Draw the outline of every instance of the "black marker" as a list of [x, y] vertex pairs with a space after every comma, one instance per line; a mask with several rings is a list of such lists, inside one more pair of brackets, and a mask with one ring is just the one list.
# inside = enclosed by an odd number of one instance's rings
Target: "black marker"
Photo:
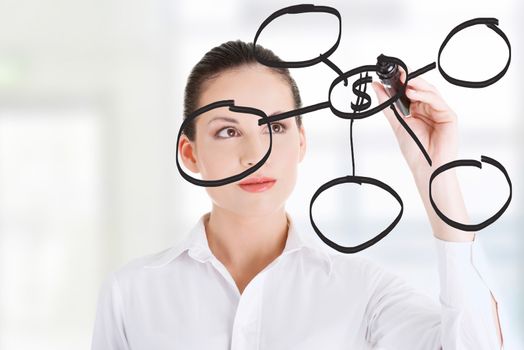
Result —
[[[378, 60], [377, 63], [377, 74], [385, 88], [386, 91], [389, 97], [394, 96], [401, 87], [402, 83], [400, 79], [400, 71], [397, 64], [382, 61]], [[394, 104], [398, 111], [405, 116], [409, 115], [410, 100], [404, 95], [400, 96], [394, 103]]]

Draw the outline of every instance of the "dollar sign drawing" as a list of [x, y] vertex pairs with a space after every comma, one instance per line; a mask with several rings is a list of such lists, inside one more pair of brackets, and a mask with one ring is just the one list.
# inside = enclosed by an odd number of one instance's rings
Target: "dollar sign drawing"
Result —
[[[368, 83], [372, 82], [372, 77], [368, 75], [368, 72], [366, 72], [366, 76], [362, 78], [362, 73], [360, 74], [360, 78], [353, 83], [353, 92], [357, 97], [358, 95], [356, 105], [351, 101], [351, 107], [354, 112], [358, 112], [366, 109], [370, 107], [371, 103], [371, 97], [366, 93], [367, 85]], [[363, 90], [360, 89], [363, 85]]]

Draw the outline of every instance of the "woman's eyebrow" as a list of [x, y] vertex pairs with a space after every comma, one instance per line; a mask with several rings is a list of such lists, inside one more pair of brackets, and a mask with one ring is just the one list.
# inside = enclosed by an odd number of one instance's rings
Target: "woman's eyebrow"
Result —
[[[222, 120], [227, 122], [236, 123], [234, 124], [239, 124], [239, 123], [236, 119], [228, 117], [220, 116], [216, 116], [218, 117], [215, 117], [208, 122], [208, 125], [212, 123], [213, 121]], [[280, 113], [280, 111], [276, 111], [278, 112], [275, 112], [268, 116], [272, 116]]]
[[220, 116], [212, 119], [208, 122], [208, 126], [211, 122], [218, 120], [221, 120], [233, 123], [238, 124], [238, 121], [236, 119], [227, 117]]

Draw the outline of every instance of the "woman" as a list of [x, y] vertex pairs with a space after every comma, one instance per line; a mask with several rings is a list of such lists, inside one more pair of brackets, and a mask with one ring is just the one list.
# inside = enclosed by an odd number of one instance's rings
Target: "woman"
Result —
[[[418, 188], [430, 220], [437, 248], [441, 283], [440, 305], [367, 259], [358, 256], [330, 253], [302, 239], [285, 208], [285, 203], [295, 185], [298, 165], [306, 153], [306, 135], [299, 115], [272, 124], [273, 148], [270, 156], [261, 168], [241, 181], [222, 186], [205, 188], [212, 201], [212, 210], [202, 216], [182, 243], [170, 249], [134, 260], [108, 277], [101, 291], [92, 344], [93, 349], [367, 349], [375, 348], [416, 349], [498, 349], [502, 340], [494, 299], [470, 260], [474, 234], [455, 230], [442, 222], [433, 211], [428, 199], [427, 186], [432, 169], [455, 158], [457, 150], [457, 118], [434, 87], [419, 77], [409, 81], [407, 95], [411, 101], [411, 116], [405, 120], [419, 138], [433, 161], [433, 167], [429, 167], [416, 145], [389, 110], [385, 111]], [[236, 105], [259, 108], [269, 115], [301, 107], [299, 91], [288, 70], [267, 67], [259, 64], [252, 53], [255, 49], [266, 59], [279, 60], [270, 50], [237, 41], [231, 41], [214, 48], [192, 69], [185, 91], [185, 117], [199, 108], [215, 101], [233, 99]], [[177, 147], [185, 167], [205, 179], [217, 179], [240, 173], [256, 164], [266, 152], [267, 125], [258, 126], [256, 118], [238, 118], [236, 123], [215, 117], [235, 117], [234, 113], [217, 115], [213, 110], [203, 114], [185, 130]], [[459, 221], [468, 221], [456, 176], [449, 170], [434, 186], [434, 197], [441, 209]], [[380, 102], [388, 98], [381, 84], [372, 83]], [[242, 185], [244, 181], [262, 179], [270, 183], [262, 186]]]

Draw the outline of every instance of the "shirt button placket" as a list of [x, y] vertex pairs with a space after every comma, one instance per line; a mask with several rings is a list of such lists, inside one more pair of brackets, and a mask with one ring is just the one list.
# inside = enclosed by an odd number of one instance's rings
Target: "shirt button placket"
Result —
[[247, 285], [242, 294], [236, 312], [233, 326], [232, 337], [231, 350], [254, 350], [259, 349], [259, 328], [261, 313], [262, 294], [266, 270], [260, 273]]

